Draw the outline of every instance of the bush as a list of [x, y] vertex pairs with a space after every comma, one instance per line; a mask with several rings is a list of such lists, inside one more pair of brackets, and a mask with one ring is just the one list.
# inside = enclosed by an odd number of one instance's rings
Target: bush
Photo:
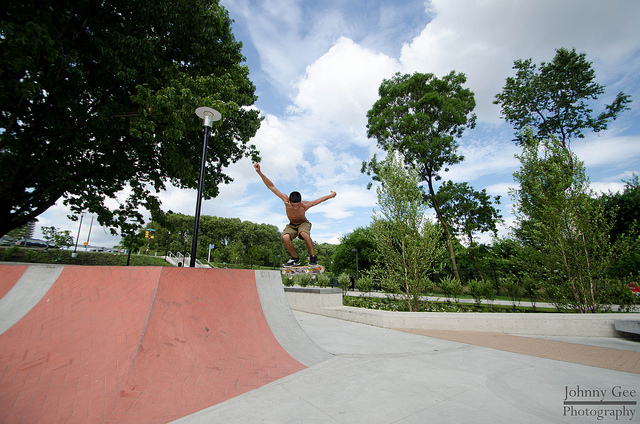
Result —
[[457, 302], [459, 302], [459, 297], [462, 293], [463, 289], [460, 281], [453, 277], [449, 275], [440, 280], [439, 286], [445, 296], [449, 298], [453, 298]]
[[372, 289], [373, 285], [373, 277], [368, 275], [361, 276], [357, 283], [358, 289], [363, 292], [369, 293]]
[[284, 287], [290, 287], [294, 286], [296, 282], [293, 278], [289, 278], [289, 276], [283, 275], [281, 276]]
[[524, 280], [523, 288], [525, 296], [530, 300], [533, 307], [535, 308], [535, 303], [538, 298], [540, 293], [541, 284], [534, 278], [528, 275], [525, 275]]
[[510, 275], [501, 279], [501, 288], [505, 291], [507, 296], [512, 302], [514, 308], [516, 307], [516, 303], [522, 299], [522, 295], [524, 290], [521, 284], [515, 280], [515, 277]]
[[323, 288], [328, 287], [330, 283], [330, 278], [327, 274], [323, 273], [316, 277], [316, 285]]
[[3, 255], [3, 261], [10, 261], [12, 257], [17, 255], [18, 251], [18, 247], [16, 246], [14, 246], [4, 250]]
[[351, 279], [348, 273], [341, 273], [338, 277], [338, 282], [344, 293], [346, 293], [348, 289], [351, 284]]
[[468, 286], [469, 292], [474, 299], [477, 305], [480, 305], [483, 298], [490, 301], [495, 299], [496, 295], [495, 293], [495, 289], [491, 283], [491, 282], [474, 279], [470, 280]]
[[297, 283], [302, 287], [306, 287], [310, 285], [312, 280], [310, 275], [304, 274], [305, 275], [300, 275], [297, 279]]
[[601, 304], [605, 305], [604, 309], [608, 311], [612, 310], [612, 305], [619, 305], [620, 311], [630, 312], [633, 307], [640, 302], [640, 298], [632, 292], [627, 282], [621, 279], [607, 279], [604, 292], [603, 293], [603, 298], [599, 300]]
[[423, 277], [419, 284], [420, 284], [420, 287], [421, 293], [427, 295], [434, 291], [435, 285], [433, 281], [429, 278], [427, 277]]
[[381, 274], [380, 279], [380, 287], [382, 291], [389, 294], [396, 295], [402, 292], [401, 286], [398, 282], [398, 280], [387, 275]]

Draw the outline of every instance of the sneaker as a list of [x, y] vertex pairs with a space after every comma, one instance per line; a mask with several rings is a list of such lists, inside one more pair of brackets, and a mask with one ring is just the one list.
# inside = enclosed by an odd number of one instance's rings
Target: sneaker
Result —
[[299, 258], [292, 258], [288, 260], [283, 266], [290, 267], [298, 266], [300, 265], [300, 261]]
[[318, 259], [316, 255], [311, 255], [309, 259], [309, 265], [312, 266], [318, 265]]

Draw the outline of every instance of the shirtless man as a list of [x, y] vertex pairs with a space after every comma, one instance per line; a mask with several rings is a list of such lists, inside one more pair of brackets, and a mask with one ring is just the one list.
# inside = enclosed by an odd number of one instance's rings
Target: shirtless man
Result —
[[308, 209], [336, 196], [335, 192], [312, 201], [302, 201], [300, 193], [295, 191], [288, 196], [279, 191], [274, 185], [261, 171], [259, 163], [255, 163], [254, 167], [266, 186], [278, 197], [284, 202], [285, 206], [286, 214], [290, 222], [283, 231], [282, 235], [282, 239], [287, 249], [291, 256], [291, 259], [285, 263], [285, 266], [299, 266], [300, 262], [293, 243], [293, 240], [297, 237], [301, 238], [305, 243], [310, 255], [309, 261], [309, 265], [318, 265], [318, 260], [315, 254], [313, 242], [310, 236], [311, 224], [306, 218], [305, 213]]

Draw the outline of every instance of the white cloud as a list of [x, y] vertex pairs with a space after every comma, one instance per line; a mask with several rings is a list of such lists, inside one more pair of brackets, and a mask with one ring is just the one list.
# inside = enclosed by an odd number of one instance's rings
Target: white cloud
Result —
[[329, 51], [308, 67], [305, 74], [297, 83], [298, 93], [294, 100], [294, 107], [290, 110], [309, 115], [311, 121], [322, 131], [335, 131], [346, 132], [356, 129], [362, 131], [366, 125], [366, 113], [377, 99], [377, 90], [383, 78], [390, 78], [399, 68], [398, 62], [387, 56], [365, 49], [355, 43], [350, 39], [341, 37]]
[[[435, 16], [418, 37], [403, 46], [400, 60], [407, 72], [431, 72], [440, 77], [453, 70], [465, 73], [468, 78], [468, 86], [476, 93], [478, 119], [494, 122], [498, 120], [499, 108], [492, 104], [494, 97], [501, 89], [507, 76], [513, 75], [512, 66], [514, 60], [532, 58], [535, 63], [552, 60], [556, 48], [565, 47], [587, 52], [587, 58], [602, 64], [604, 70], [611, 70], [613, 64], [620, 71], [620, 62], [637, 49], [640, 36], [640, 26], [636, 23], [640, 12], [640, 2], [619, 0], [611, 2], [603, 2], [576, 0], [519, 0], [497, 1], [470, 0], [464, 1], [432, 0], [429, 5]], [[637, 74], [633, 69], [628, 69], [628, 75]]]
[[282, 179], [288, 181], [298, 179], [296, 165], [301, 164], [303, 159], [303, 153], [307, 143], [306, 136], [301, 134], [300, 128], [293, 122], [287, 119], [282, 120], [273, 115], [267, 115], [254, 139], [252, 141], [260, 152], [265, 168], [264, 172], [268, 174], [271, 178], [278, 180]]
[[640, 136], [609, 137], [606, 133], [601, 136], [593, 136], [583, 140], [576, 141], [572, 143], [572, 149], [581, 160], [584, 161], [587, 167], [608, 166], [618, 168], [626, 166], [637, 166], [640, 162]]
[[598, 195], [602, 194], [602, 193], [606, 194], [610, 192], [614, 193], [623, 191], [624, 187], [624, 183], [608, 182], [590, 182], [590, 188]]
[[502, 183], [492, 184], [485, 187], [487, 194], [494, 196], [501, 196], [502, 201], [509, 198], [509, 192], [513, 189], [518, 189], [519, 185], [515, 182], [508, 183], [507, 181]]
[[514, 156], [519, 150], [515, 144], [510, 140], [490, 138], [488, 139], [474, 138], [467, 141], [459, 148], [458, 153], [464, 156], [465, 160], [461, 163], [450, 167], [450, 172], [443, 174], [443, 178], [450, 179], [457, 182], [471, 182], [480, 180], [487, 176], [496, 175], [510, 175], [519, 167], [519, 162]]
[[362, 186], [358, 185], [344, 185], [336, 188], [337, 196], [311, 209], [312, 213], [321, 213], [327, 218], [334, 220], [341, 220], [352, 217], [355, 211], [365, 209], [365, 213], [370, 213], [377, 202], [377, 199], [374, 191], [368, 190]]

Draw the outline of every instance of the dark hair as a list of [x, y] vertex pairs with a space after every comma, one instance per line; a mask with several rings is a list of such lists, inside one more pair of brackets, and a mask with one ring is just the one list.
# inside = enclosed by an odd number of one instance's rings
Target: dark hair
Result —
[[302, 198], [300, 193], [296, 191], [293, 191], [289, 196], [289, 200], [292, 204], [293, 203], [301, 202]]

